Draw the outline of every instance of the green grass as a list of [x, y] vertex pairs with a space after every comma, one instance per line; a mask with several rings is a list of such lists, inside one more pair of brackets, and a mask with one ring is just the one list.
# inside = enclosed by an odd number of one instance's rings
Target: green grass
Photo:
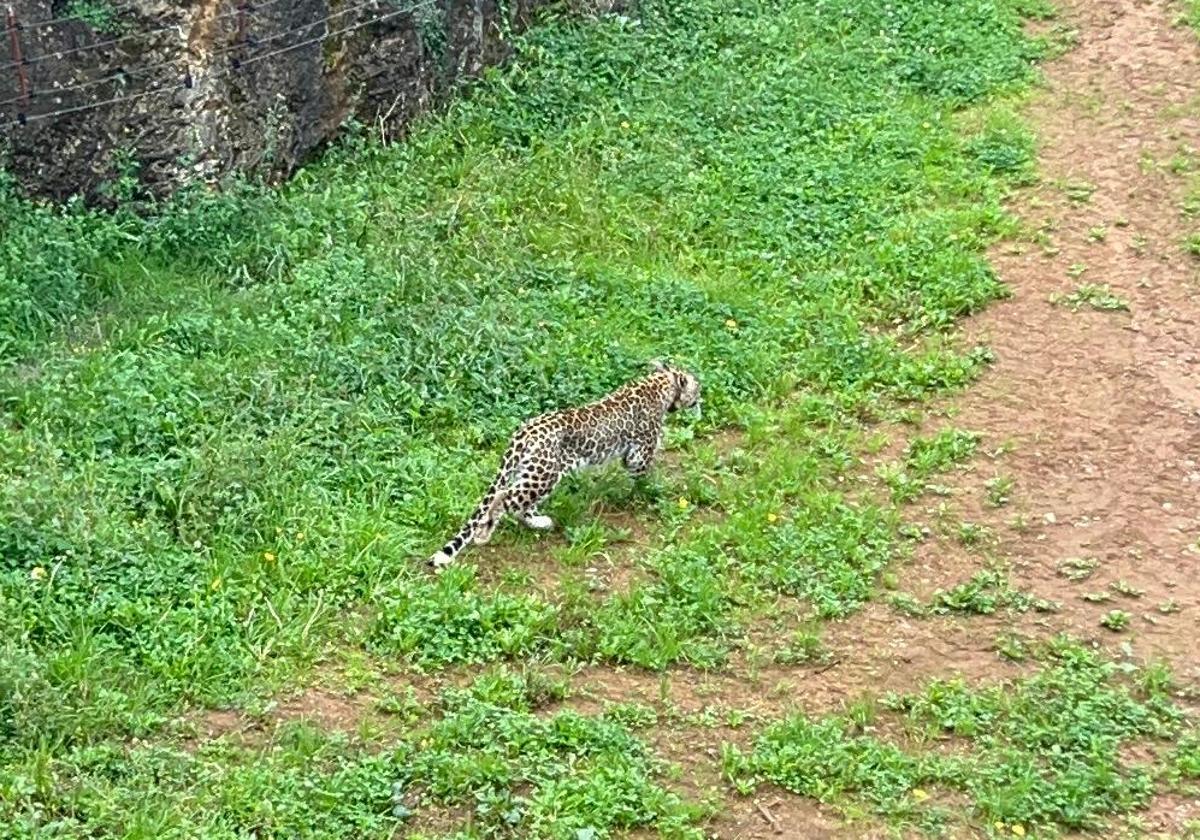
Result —
[[974, 454], [979, 442], [979, 436], [972, 432], [954, 428], [945, 428], [929, 438], [917, 438], [910, 445], [902, 462], [885, 466], [879, 470], [879, 475], [891, 489], [893, 499], [898, 502], [912, 501], [928, 487], [928, 480], [938, 473], [944, 472], [965, 461]]
[[1015, 484], [1015, 480], [1007, 476], [996, 476], [985, 482], [986, 494], [985, 502], [989, 507], [998, 508], [1009, 503]]
[[1078, 286], [1075, 291], [1065, 295], [1053, 295], [1050, 300], [1053, 304], [1069, 307], [1073, 312], [1085, 307], [1100, 311], [1129, 311], [1128, 301], [1113, 292], [1107, 284], [1085, 284]]
[[1194, 257], [1200, 257], [1200, 233], [1191, 233], [1186, 236], [1183, 244], [1185, 252]]
[[1200, 33], [1200, 3], [1195, 0], [1186, 0], [1183, 4], [1185, 22]]
[[[986, 833], [997, 824], [1047, 831], [1102, 828], [1106, 816], [1127, 813], [1148, 802], [1157, 775], [1194, 779], [1195, 735], [1187, 734], [1172, 754], [1166, 749], [1181, 734], [1183, 714], [1170, 699], [1170, 676], [1156, 665], [1128, 673], [1076, 643], [1060, 640], [1043, 653], [1039, 672], [1006, 685], [971, 686], [961, 679], [935, 681], [916, 694], [885, 698], [883, 705], [894, 712], [908, 737], [905, 746], [863, 731], [877, 728], [883, 720], [857, 720], [850, 714], [817, 720], [799, 714], [765, 728], [749, 753], [727, 746], [723, 758], [726, 775], [737, 789], [746, 794], [767, 780], [792, 791], [854, 812], [858, 808], [885, 815], [897, 823], [938, 831], [958, 823]], [[1122, 749], [1136, 743], [1156, 745], [1168, 758], [1153, 766], [1128, 759]], [[953, 804], [956, 794], [968, 798], [968, 814]], [[952, 749], [936, 749], [936, 740], [951, 739]]]
[[[1172, 162], [1177, 165], [1169, 167], [1171, 172], [1181, 177], [1184, 181], [1184, 196], [1179, 208], [1182, 219], [1189, 227], [1194, 225], [1196, 217], [1200, 214], [1200, 174], [1196, 173], [1195, 156], [1185, 146], [1185, 152], [1176, 155]], [[1193, 230], [1184, 235], [1180, 245], [1184, 252], [1193, 258], [1200, 257], [1200, 232]], [[1200, 33], [1200, 4], [1190, 2], [1186, 4], [1188, 22]]]
[[1114, 609], [1106, 613], [1100, 620], [1100, 624], [1106, 628], [1114, 632], [1122, 632], [1128, 628], [1132, 617], [1130, 613], [1118, 609]]
[[921, 604], [910, 596], [902, 594], [894, 597], [893, 604], [907, 614], [918, 616], [959, 614], [972, 615], [990, 615], [1002, 609], [1023, 612], [1034, 610], [1042, 612], [1052, 612], [1057, 608], [1053, 603], [1014, 588], [1002, 572], [989, 569], [977, 573], [969, 579], [946, 590], [939, 590], [932, 595], [929, 604]]
[[118, 19], [121, 10], [107, 0], [71, 0], [66, 7], [66, 13], [84, 23], [96, 31], [108, 35], [121, 35], [126, 28], [125, 24]]
[[[584, 716], [568, 711], [539, 714], [562, 693], [534, 677], [502, 670], [481, 676], [467, 690], [448, 689], [439, 700], [437, 717], [409, 726], [382, 751], [374, 743], [379, 731], [333, 735], [305, 722], [282, 725], [263, 743], [241, 742], [232, 736], [203, 743], [196, 751], [156, 745], [121, 748], [111, 745], [84, 747], [56, 765], [59, 781], [45, 776], [43, 767], [31, 762], [0, 781], [0, 794], [21, 819], [16, 830], [39, 823], [55, 836], [188, 837], [331, 837], [392, 836], [395, 829], [421, 831], [423, 816], [439, 809], [454, 809], [471, 820], [470, 837], [516, 836], [573, 840], [590, 829], [594, 838], [610, 836], [610, 831], [652, 824], [663, 838], [701, 838], [697, 824], [705, 811], [686, 804], [663, 786], [666, 768], [614, 715]], [[48, 803], [39, 796], [41, 784], [60, 789], [49, 810], [35, 811]], [[154, 791], [155, 801], [144, 800], [145, 791]]]
[[[563, 718], [579, 742], [558, 741], [554, 723], [521, 710], [450, 706], [435, 713], [425, 742], [400, 739], [374, 750], [299, 728], [273, 751], [210, 743], [189, 754], [171, 739], [171, 720], [195, 706], [246, 706], [321, 669], [363, 660], [367, 674], [523, 659], [722, 668], [754, 619], [779, 598], [822, 621], [859, 610], [897, 552], [898, 501], [919, 494], [930, 476], [970, 457], [978, 440], [954, 429], [911, 446], [901, 492], [889, 503], [851, 490], [865, 423], [974, 379], [990, 356], [957, 340], [954, 323], [1005, 293], [983, 256], [985, 245], [1015, 228], [1000, 199], [1031, 174], [1032, 141], [1002, 97], [1025, 86], [1044, 47], [1023, 35], [1022, 15], [1045, 10], [1024, 0], [676, 4], [647, 0], [636, 16], [554, 21], [522, 38], [516, 59], [395, 147], [377, 147], [362, 131], [279, 190], [232, 184], [220, 193], [193, 190], [160, 207], [132, 200], [131, 181], [113, 187], [128, 198], [115, 213], [29, 204], [0, 181], [0, 729], [0, 820], [21, 836], [242, 836], [255, 829], [290, 837], [301, 824], [364, 837], [392, 834], [391, 783], [423, 775], [428, 801], [450, 808], [495, 804], [479, 824], [497, 827], [518, 790], [521, 826], [542, 834], [547, 813], [565, 812], [581, 832], [641, 825], [687, 837], [692, 813], [659, 787], [653, 760], [611, 722]], [[530, 414], [596, 397], [665, 355], [694, 369], [705, 383], [705, 420], [672, 418], [668, 443], [687, 452], [679, 466], [637, 486], [614, 474], [568, 482], [549, 505], [572, 545], [502, 529], [499, 557], [561, 556], [544, 586], [475, 563], [433, 580], [419, 564], [467, 515], [514, 427]], [[628, 587], [596, 595], [582, 573], [610, 551], [597, 509], [628, 511], [652, 532], [646, 548], [613, 555], [638, 572]], [[463, 721], [496, 729], [495, 753]], [[573, 770], [611, 760], [617, 776]], [[817, 651], [806, 635], [795, 640], [796, 658]], [[725, 427], [742, 433], [732, 445], [711, 436]]]

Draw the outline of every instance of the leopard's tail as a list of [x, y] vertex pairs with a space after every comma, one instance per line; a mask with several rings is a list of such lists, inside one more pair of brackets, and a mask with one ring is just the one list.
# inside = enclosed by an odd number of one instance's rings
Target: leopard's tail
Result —
[[510, 447], [496, 476], [470, 517], [458, 532], [437, 552], [428, 559], [427, 564], [436, 570], [450, 564], [470, 543], [483, 544], [487, 542], [495, 528], [503, 505], [505, 494], [517, 472], [517, 457], [514, 448]]

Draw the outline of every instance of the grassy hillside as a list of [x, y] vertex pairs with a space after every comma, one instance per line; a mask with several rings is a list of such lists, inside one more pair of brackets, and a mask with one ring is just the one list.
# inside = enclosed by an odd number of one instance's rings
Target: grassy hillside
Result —
[[[918, 443], [890, 475], [898, 500], [864, 498], [842, 480], [871, 439], [864, 423], [973, 379], [988, 355], [954, 340], [954, 321], [1004, 294], [981, 249], [1012, 226], [999, 205], [1006, 186], [1031, 172], [1031, 139], [998, 98], [1029, 83], [1041, 46], [1023, 34], [1022, 16], [1046, 11], [1028, 0], [747, 2], [645, 0], [635, 16], [552, 22], [524, 38], [517, 59], [395, 147], [376, 146], [367, 129], [277, 191], [245, 186], [107, 214], [29, 206], [0, 183], [0, 819], [19, 836], [387, 836], [411, 812], [413, 785], [439, 807], [475, 809], [469, 836], [601, 837], [611, 828], [650, 825], [667, 836], [693, 836], [704, 811], [670, 793], [659, 762], [637, 738], [635, 716], [535, 715], [536, 678], [501, 670], [426, 707], [407, 696], [388, 701], [400, 727], [363, 743], [300, 727], [270, 745], [188, 747], [177, 716], [195, 706], [258, 708], [256, 699], [305, 679], [317, 661], [368, 673], [511, 661], [721, 667], [755, 615], [780, 605], [817, 623], [860, 608], [899, 547], [897, 502], [974, 449], [962, 433]], [[704, 421], [672, 420], [670, 444], [686, 449], [679, 466], [638, 487], [616, 474], [571, 483], [550, 505], [566, 539], [503, 530], [496, 541], [550, 558], [549, 583], [522, 567], [477, 569], [481, 551], [436, 580], [419, 565], [473, 506], [509, 433], [530, 413], [599, 396], [658, 356], [693, 368], [705, 383]], [[652, 547], [622, 556], [637, 571], [628, 590], [592, 591], [582, 568], [624, 537], [611, 509], [631, 513]], [[773, 754], [781, 728], [729, 771], [790, 781]], [[733, 449], [713, 432], [744, 431]]]

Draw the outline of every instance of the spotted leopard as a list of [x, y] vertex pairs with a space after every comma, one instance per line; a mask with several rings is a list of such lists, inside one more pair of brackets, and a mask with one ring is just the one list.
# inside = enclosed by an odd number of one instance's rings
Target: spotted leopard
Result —
[[564, 476], [583, 467], [597, 466], [619, 458], [635, 478], [648, 472], [661, 446], [665, 414], [684, 408], [699, 408], [700, 384], [695, 376], [682, 369], [655, 362], [653, 372], [588, 405], [544, 414], [525, 422], [513, 436], [496, 477], [463, 528], [427, 561], [436, 570], [450, 564], [469, 544], [487, 544], [503, 514], [511, 514], [525, 526], [542, 531], [554, 528], [553, 519], [539, 512], [538, 507]]

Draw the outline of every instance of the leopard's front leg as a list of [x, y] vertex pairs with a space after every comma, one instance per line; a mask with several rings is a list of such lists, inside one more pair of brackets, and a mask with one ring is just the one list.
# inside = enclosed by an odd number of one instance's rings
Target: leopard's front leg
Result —
[[655, 434], [648, 439], [636, 442], [630, 445], [622, 457], [623, 465], [632, 477], [637, 478], [644, 476], [649, 472], [658, 456], [661, 446], [661, 434]]

